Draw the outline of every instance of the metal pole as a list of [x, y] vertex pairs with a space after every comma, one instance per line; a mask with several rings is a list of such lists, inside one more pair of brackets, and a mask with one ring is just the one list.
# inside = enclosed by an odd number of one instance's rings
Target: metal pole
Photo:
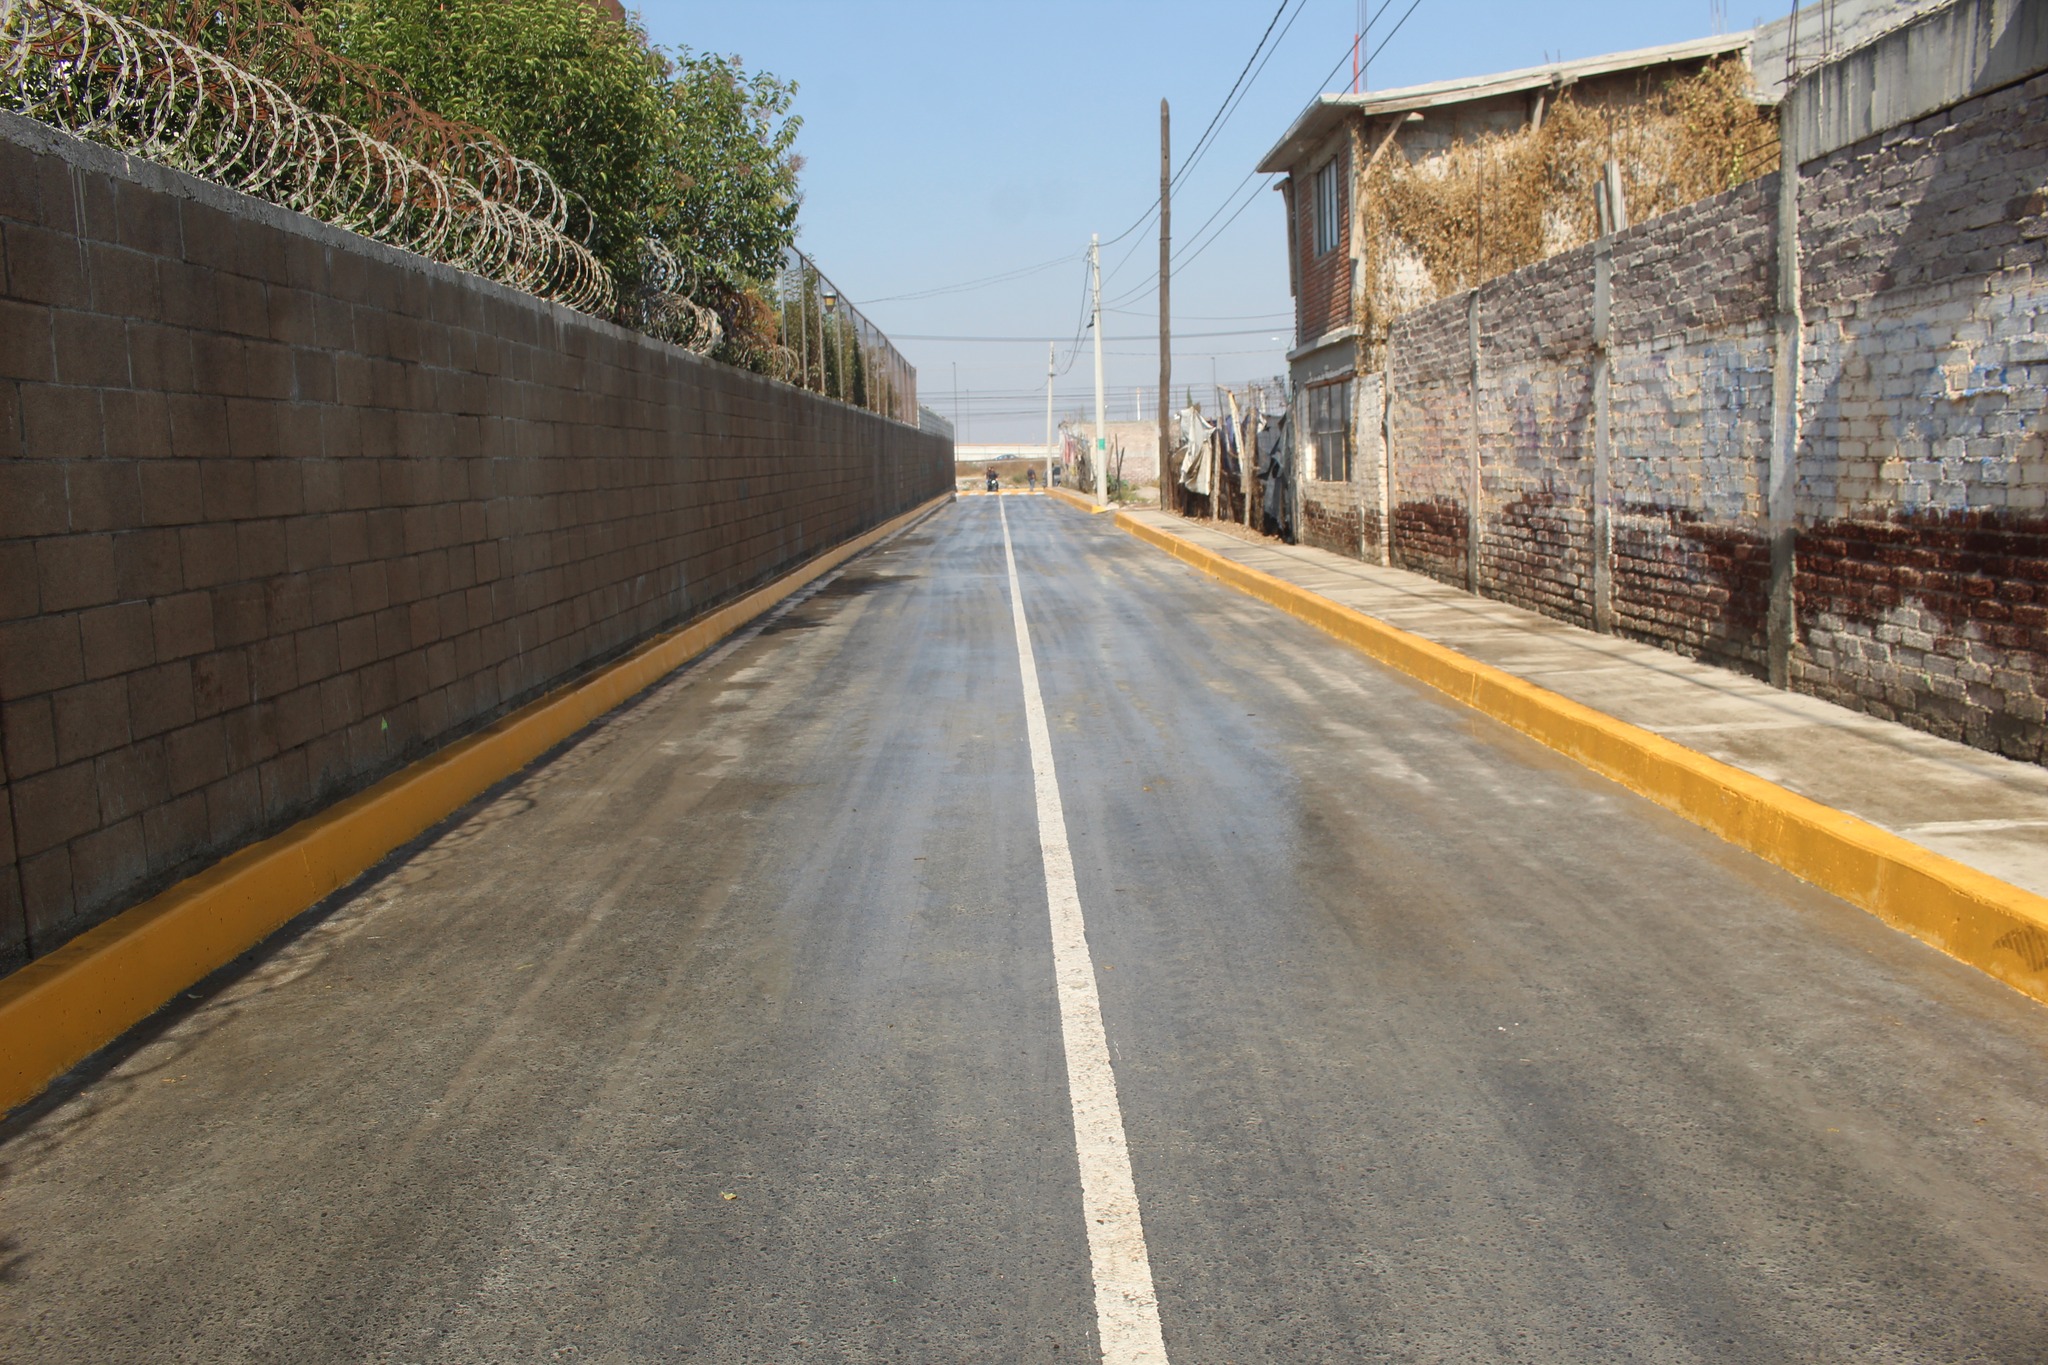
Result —
[[1052, 485], [1053, 455], [1053, 414], [1055, 367], [1055, 344], [1048, 342], [1048, 355], [1046, 417], [1046, 454], [1045, 487], [1049, 490]]
[[1159, 487], [1161, 509], [1171, 511], [1177, 509], [1178, 498], [1175, 479], [1169, 470], [1171, 449], [1169, 407], [1171, 376], [1170, 311], [1170, 202], [1171, 180], [1170, 143], [1170, 108], [1167, 100], [1162, 99], [1160, 109], [1160, 228], [1158, 285], [1159, 307], [1159, 384], [1157, 400]]
[[1100, 288], [1099, 251], [1099, 234], [1091, 234], [1090, 258], [1094, 344], [1095, 479], [1097, 502], [1102, 505], [1108, 504], [1107, 455]]

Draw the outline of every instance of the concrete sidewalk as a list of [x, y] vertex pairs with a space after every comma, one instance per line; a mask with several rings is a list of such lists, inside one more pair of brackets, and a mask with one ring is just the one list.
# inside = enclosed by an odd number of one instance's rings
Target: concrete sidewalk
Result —
[[2048, 896], [2048, 769], [2003, 758], [1636, 642], [1599, 634], [1401, 570], [1368, 565], [1326, 551], [1271, 542], [1253, 543], [1159, 510], [1126, 509], [1125, 515], [1249, 568], [1271, 575], [1868, 822], [1949, 858], [2034, 893]]

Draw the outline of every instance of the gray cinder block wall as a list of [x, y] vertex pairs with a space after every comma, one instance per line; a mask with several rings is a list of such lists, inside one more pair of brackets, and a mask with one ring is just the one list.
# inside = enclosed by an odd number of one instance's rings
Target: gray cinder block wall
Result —
[[[1912, 96], [1936, 108], [1880, 130], [1844, 124], [1848, 144], [1815, 143], [1803, 107], [1787, 106], [1796, 151], [1797, 308], [1781, 296], [1782, 172], [1483, 285], [1455, 296], [1397, 319], [1389, 340], [1386, 466], [1365, 461], [1343, 507], [1305, 509], [1307, 532], [1349, 516], [1327, 547], [1386, 561], [1589, 627], [1613, 630], [2020, 759], [2048, 759], [2048, 270], [2048, 76], [2038, 75], [2044, 33], [1974, 0], [1823, 72], [1828, 89], [1872, 86], [1906, 54], [1977, 95], [1934, 89]], [[1782, 348], [1796, 368], [1796, 424], [1779, 423], [1773, 374]], [[1983, 50], [1945, 65], [1922, 51], [1953, 30]], [[1774, 585], [1772, 539], [1780, 523], [1790, 554]], [[1773, 511], [1773, 461], [1786, 464], [1788, 497]], [[1774, 596], [1787, 623], [1773, 639]]]
[[8, 115], [0, 119], [0, 777], [0, 966], [35, 955], [191, 870], [338, 798], [592, 665], [952, 486], [949, 440], [752, 375]]

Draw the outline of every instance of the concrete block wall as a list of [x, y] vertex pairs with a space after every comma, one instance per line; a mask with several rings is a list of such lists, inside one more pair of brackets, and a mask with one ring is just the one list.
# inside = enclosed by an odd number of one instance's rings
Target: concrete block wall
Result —
[[338, 798], [629, 646], [950, 487], [951, 442], [682, 351], [16, 118], [0, 117], [0, 845], [0, 966], [37, 954], [171, 881]]
[[[2048, 759], [2048, 271], [2048, 76], [2034, 76], [1808, 161], [1799, 174], [1799, 398], [1788, 685], [2021, 759]], [[1770, 532], [1768, 494], [1774, 427], [1780, 178], [1776, 173], [1481, 287], [1477, 434], [1473, 430], [1468, 292], [1401, 316], [1389, 335], [1389, 561], [1517, 604], [1763, 676], [1769, 671]], [[1373, 488], [1307, 485], [1303, 534], [1328, 548], [1375, 558], [1378, 547], [1346, 539], [1380, 512]], [[1607, 446], [1600, 466], [1595, 395], [1604, 366]], [[1607, 271], [1604, 339], [1595, 279]], [[1467, 505], [1476, 460], [1480, 494], [1476, 516]], [[1609, 533], [1601, 544], [1598, 502], [1604, 491]]]

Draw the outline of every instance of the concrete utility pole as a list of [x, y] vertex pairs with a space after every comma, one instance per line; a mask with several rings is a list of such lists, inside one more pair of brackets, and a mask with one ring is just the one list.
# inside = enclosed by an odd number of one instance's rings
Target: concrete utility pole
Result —
[[1177, 480], [1169, 470], [1171, 450], [1169, 404], [1171, 380], [1170, 311], [1170, 202], [1171, 180], [1170, 142], [1170, 109], [1167, 99], [1162, 99], [1160, 107], [1160, 230], [1158, 286], [1159, 308], [1159, 383], [1157, 403], [1160, 507], [1165, 511], [1178, 510]]
[[1108, 503], [1107, 451], [1100, 288], [1099, 251], [1099, 234], [1091, 234], [1090, 260], [1094, 340], [1095, 426], [1095, 480], [1097, 501], [1104, 506]]
[[1048, 342], [1048, 355], [1046, 421], [1046, 455], [1045, 486], [1048, 490], [1052, 487], [1053, 456], [1053, 410], [1054, 400], [1053, 391], [1055, 375], [1055, 344]]

